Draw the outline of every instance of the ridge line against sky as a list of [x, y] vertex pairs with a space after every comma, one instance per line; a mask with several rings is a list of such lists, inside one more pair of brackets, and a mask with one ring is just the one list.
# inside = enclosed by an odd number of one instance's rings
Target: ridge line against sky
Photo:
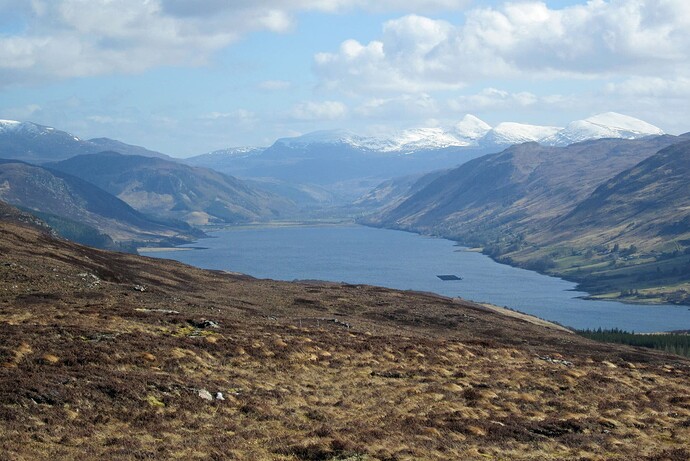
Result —
[[183, 157], [232, 146], [271, 144], [275, 139], [323, 129], [344, 128], [369, 136], [412, 127], [451, 127], [469, 112], [492, 124], [507, 121], [559, 126], [600, 112], [615, 111], [636, 117], [676, 134], [689, 131], [690, 91], [690, 2], [671, 0], [514, 1], [428, 0], [366, 2], [362, 0], [266, 0], [244, 1], [205, 0], [0, 0], [0, 119], [31, 121], [73, 132], [83, 138], [106, 136]]

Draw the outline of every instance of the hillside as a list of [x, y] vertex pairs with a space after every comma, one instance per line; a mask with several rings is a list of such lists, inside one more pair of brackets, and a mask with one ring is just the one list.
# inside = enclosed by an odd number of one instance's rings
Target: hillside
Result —
[[174, 262], [104, 252], [57, 240], [15, 218], [0, 218], [0, 410], [0, 443], [7, 458], [16, 460], [186, 458], [306, 460], [351, 459], [573, 459], [680, 460], [689, 457], [690, 405], [686, 390], [690, 362], [679, 357], [629, 347], [598, 344], [559, 329], [500, 314], [479, 305], [426, 294], [330, 283], [285, 283], [196, 269]]
[[622, 140], [608, 139], [579, 143], [564, 147], [551, 147], [530, 143], [513, 146], [500, 153], [481, 157], [465, 164], [436, 179], [396, 207], [381, 215], [372, 216], [368, 221], [373, 224], [445, 235], [471, 242], [476, 239], [485, 242], [491, 238], [508, 233], [515, 234], [541, 228], [551, 220], [565, 215], [602, 183], [665, 147], [678, 140], [672, 135], [640, 140]]
[[[607, 286], [622, 287], [621, 297], [640, 300], [646, 299], [690, 303], [690, 190], [687, 185], [690, 174], [690, 142], [684, 142], [667, 148], [625, 171], [598, 187], [590, 196], [554, 225], [546, 244], [553, 248], [592, 248], [597, 251], [580, 258], [571, 258], [567, 265], [560, 263], [585, 286], [597, 292], [607, 292]], [[511, 256], [515, 258], [533, 257], [528, 249]], [[568, 267], [578, 265], [577, 273]]]
[[[670, 146], [611, 179], [597, 188], [587, 199], [583, 201], [558, 224], [565, 229], [570, 229], [568, 237], [573, 238], [583, 234], [596, 234], [600, 240], [593, 243], [606, 243], [619, 237], [621, 245], [645, 241], [644, 250], [657, 248], [675, 239], [683, 240], [689, 238], [690, 228], [690, 189], [687, 182], [690, 177], [690, 141]], [[625, 227], [624, 232], [613, 230]]]
[[[364, 221], [370, 224], [441, 235], [484, 248], [485, 252], [499, 260], [575, 280], [586, 290], [600, 295], [629, 297], [628, 293], [642, 290], [641, 300], [663, 302], [690, 302], [687, 268], [688, 258], [684, 253], [687, 243], [686, 209], [689, 204], [686, 188], [687, 170], [684, 162], [685, 138], [668, 136], [637, 140], [601, 140], [575, 144], [564, 148], [554, 148], [531, 144], [514, 146], [499, 154], [483, 157], [462, 166], [435, 180], [400, 204], [391, 206]], [[659, 286], [666, 286], [660, 294]]]
[[167, 219], [178, 219], [193, 225], [220, 223], [238, 223], [277, 218], [293, 210], [294, 206], [288, 200], [252, 187], [237, 179], [205, 168], [192, 167], [168, 160], [134, 155], [124, 155], [114, 152], [103, 152], [95, 154], [77, 156], [60, 162], [51, 163], [50, 167], [79, 177], [98, 186], [116, 196], [141, 212]]
[[77, 227], [94, 238], [100, 233], [108, 236], [113, 241], [101, 240], [103, 246], [115, 246], [119, 244], [135, 242], [153, 244], [163, 242], [178, 242], [189, 241], [202, 234], [181, 223], [164, 222], [154, 221], [138, 212], [119, 199], [91, 184], [71, 175], [13, 160], [0, 160], [0, 199], [12, 204], [38, 213], [44, 218], [50, 218], [58, 231], [63, 227]]
[[89, 140], [84, 140], [70, 133], [58, 129], [29, 122], [24, 122], [0, 120], [0, 158], [11, 159], [18, 159], [29, 163], [38, 164], [66, 159], [74, 156], [100, 152], [106, 150], [115, 150], [124, 154], [133, 154], [163, 158], [169, 158], [167, 155], [107, 138], [100, 138]]

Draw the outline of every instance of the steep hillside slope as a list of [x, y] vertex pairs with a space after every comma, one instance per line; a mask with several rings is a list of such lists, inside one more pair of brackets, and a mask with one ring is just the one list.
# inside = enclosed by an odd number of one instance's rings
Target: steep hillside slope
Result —
[[557, 226], [565, 231], [558, 238], [580, 239], [590, 236], [595, 244], [604, 244], [615, 241], [621, 245], [639, 245], [641, 250], [664, 250], [676, 246], [673, 241], [690, 239], [690, 142], [684, 142], [664, 149], [601, 185], [585, 200], [559, 222]]
[[690, 177], [690, 143], [684, 142], [667, 148], [613, 178], [600, 186], [565, 217], [532, 238], [540, 244], [538, 248], [528, 247], [504, 256], [520, 261], [534, 260], [539, 255], [549, 254], [555, 271], [580, 282], [582, 287], [592, 292], [629, 300], [683, 303], [690, 304], [690, 189], [687, 182]]
[[684, 137], [663, 136], [641, 140], [600, 140], [576, 144], [563, 148], [550, 148], [533, 144], [515, 146], [499, 154], [483, 157], [460, 167], [437, 179], [398, 205], [366, 219], [365, 223], [440, 235], [485, 248], [485, 252], [500, 261], [545, 272], [579, 282], [582, 289], [601, 296], [653, 302], [690, 303], [690, 241], [688, 233], [690, 198], [687, 191], [687, 144]]
[[501, 315], [476, 304], [429, 295], [371, 287], [321, 283], [291, 284], [198, 270], [178, 263], [104, 252], [60, 241], [14, 220], [0, 222], [0, 441], [5, 458], [18, 460], [167, 459], [383, 460], [402, 459], [572, 459], [681, 460], [689, 457], [690, 403], [687, 393], [690, 362], [679, 357], [625, 347], [594, 343], [559, 329]]
[[136, 211], [119, 199], [83, 180], [64, 173], [12, 160], [0, 160], [0, 199], [17, 206], [54, 216], [65, 218], [73, 223], [89, 227], [109, 236], [116, 243], [130, 242], [134, 241], [152, 243], [170, 240], [189, 241], [200, 234], [183, 224], [156, 222]]
[[139, 211], [159, 217], [179, 219], [191, 224], [226, 223], [239, 223], [280, 217], [294, 208], [288, 200], [249, 186], [237, 179], [208, 169], [193, 167], [166, 160], [132, 155], [122, 155], [115, 152], [103, 152], [96, 154], [78, 156], [49, 165], [53, 168], [77, 176], [98, 186], [118, 197]]
[[365, 210], [378, 210], [381, 212], [395, 208], [406, 199], [418, 192], [437, 179], [447, 173], [447, 170], [437, 170], [439, 171], [428, 173], [394, 178], [383, 182], [373, 189], [356, 200], [354, 205]]
[[369, 223], [391, 227], [441, 234], [470, 242], [485, 243], [499, 235], [532, 232], [545, 226], [552, 220], [564, 216], [583, 200], [598, 186], [613, 176], [678, 140], [672, 136], [661, 136], [655, 138], [640, 140], [620, 140], [606, 139], [575, 144], [564, 148], [550, 147], [530, 143], [514, 146], [498, 154], [481, 157], [452, 170], [429, 184], [395, 208], [381, 215], [370, 218]]

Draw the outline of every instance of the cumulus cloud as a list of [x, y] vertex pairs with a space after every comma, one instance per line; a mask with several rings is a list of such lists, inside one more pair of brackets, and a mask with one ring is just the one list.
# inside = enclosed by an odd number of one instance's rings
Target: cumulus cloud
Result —
[[[0, 17], [17, 19], [22, 25], [21, 31], [0, 35], [0, 85], [62, 78], [90, 76], [117, 73], [135, 73], [160, 66], [173, 65], [195, 66], [207, 63], [214, 53], [231, 44], [249, 32], [260, 30], [284, 32], [294, 28], [294, 14], [303, 11], [339, 12], [356, 8], [371, 10], [394, 10], [398, 8], [395, 1], [370, 2], [361, 0], [208, 0], [201, 2], [193, 0], [34, 0], [23, 2], [0, 0]], [[420, 11], [458, 8], [466, 4], [468, 0], [415, 0], [406, 3], [405, 8]]]
[[355, 110], [356, 114], [367, 119], [395, 119], [399, 120], [405, 118], [414, 119], [434, 117], [439, 115], [440, 105], [438, 101], [430, 95], [425, 93], [418, 94], [408, 94], [387, 98], [372, 98], [367, 100], [358, 106]]
[[477, 93], [473, 94], [459, 96], [448, 101], [448, 106], [454, 110], [460, 112], [515, 108], [522, 108], [544, 104], [545, 100], [530, 92], [524, 92], [512, 93], [507, 91], [494, 88], [486, 88]]
[[467, 12], [465, 22], [459, 25], [415, 15], [411, 15], [385, 22], [381, 37], [366, 44], [353, 40], [344, 41], [337, 51], [320, 53], [315, 56], [315, 68], [325, 87], [361, 90], [428, 91], [459, 88], [482, 79], [527, 77], [536, 78], [596, 78], [628, 75], [643, 76], [658, 75], [660, 69], [670, 73], [687, 72], [690, 58], [690, 3], [680, 0], [593, 0], [584, 4], [558, 9], [549, 8], [544, 2], [529, 2], [508, 3], [496, 8], [476, 8]]
[[338, 101], [322, 101], [318, 102], [311, 101], [298, 104], [294, 106], [291, 112], [291, 117], [297, 120], [308, 121], [333, 120], [343, 118], [348, 112], [347, 106], [343, 103]]
[[690, 95], [690, 78], [686, 77], [680, 77], [671, 79], [667, 79], [660, 77], [634, 77], [618, 83], [610, 83], [605, 86], [608, 93], [622, 96], [639, 98], [648, 97], [658, 99], [683, 99], [685, 102]]

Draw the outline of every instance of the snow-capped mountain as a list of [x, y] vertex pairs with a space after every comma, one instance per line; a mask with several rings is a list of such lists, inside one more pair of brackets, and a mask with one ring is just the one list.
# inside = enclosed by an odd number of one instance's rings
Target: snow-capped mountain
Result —
[[449, 147], [467, 146], [471, 143], [459, 139], [455, 136], [441, 128], [417, 128], [398, 132], [388, 136], [368, 137], [358, 135], [346, 130], [328, 130], [312, 132], [298, 137], [278, 139], [275, 144], [291, 148], [302, 148], [306, 146], [319, 144], [338, 145], [345, 145], [364, 150], [382, 152], [410, 152], [428, 149], [441, 149]]
[[291, 148], [303, 148], [307, 146], [320, 144], [341, 145], [363, 150], [385, 153], [411, 153], [457, 147], [467, 147], [498, 148], [528, 142], [535, 142], [552, 146], [563, 146], [582, 141], [605, 138], [634, 139], [647, 136], [664, 134], [661, 129], [639, 119], [612, 112], [607, 112], [582, 120], [574, 121], [563, 127], [533, 125], [513, 122], [503, 122], [493, 127], [475, 116], [469, 114], [453, 127], [445, 128], [440, 127], [407, 129], [387, 136], [365, 137], [346, 130], [319, 131], [296, 137], [279, 139], [275, 144]]
[[405, 130], [384, 139], [378, 140], [372, 138], [367, 142], [367, 147], [372, 150], [380, 150], [384, 152], [402, 152], [409, 153], [422, 150], [437, 149], [442, 149], [452, 147], [463, 147], [470, 146], [472, 143], [466, 140], [460, 139], [442, 128], [435, 127], [433, 128], [421, 128]]
[[597, 139], [606, 138], [636, 139], [641, 137], [665, 134], [660, 128], [638, 119], [628, 116], [613, 112], [608, 112], [593, 116], [583, 120], [578, 120], [570, 123], [562, 130], [557, 133], [553, 136], [543, 140], [543, 144], [558, 146], [564, 146], [578, 142]]
[[158, 152], [151, 151], [142, 147], [127, 144], [107, 138], [84, 140], [68, 132], [30, 122], [22, 122], [10, 120], [0, 120], [0, 158], [8, 158], [21, 160], [36, 164], [67, 159], [76, 155], [95, 153], [111, 150], [125, 154], [164, 158], [170, 158]]
[[69, 133], [60, 131], [54, 128], [37, 124], [30, 122], [22, 122], [11, 120], [0, 120], [0, 134], [4, 134], [8, 135], [11, 134], [35, 136], [46, 135], [54, 135], [57, 133], [60, 137], [70, 138], [75, 141], [80, 141], [79, 138]]
[[13, 131], [17, 129], [22, 123], [17, 121], [9, 120], [0, 120], [0, 132], [4, 132]]
[[542, 126], [516, 123], [512, 122], [503, 122], [487, 132], [485, 136], [478, 141], [481, 144], [487, 146], [505, 146], [530, 142], [539, 142], [553, 136], [562, 130], [562, 127]]
[[476, 143], [480, 139], [484, 137], [492, 128], [489, 124], [485, 122], [473, 115], [467, 114], [459, 123], [455, 125], [454, 130], [455, 134], [460, 140], [464, 140], [470, 144]]
[[570, 124], [565, 128], [505, 122], [493, 127], [473, 115], [467, 115], [457, 124], [445, 127], [415, 128], [378, 136], [362, 136], [346, 130], [319, 131], [296, 137], [280, 139], [268, 148], [246, 155], [237, 153], [236, 149], [229, 150], [226, 154], [204, 155], [187, 159], [186, 163], [213, 168], [243, 178], [259, 178], [283, 185], [315, 185], [341, 198], [360, 196], [383, 181], [393, 178], [450, 168], [486, 154], [498, 153], [511, 145], [532, 142], [543, 144], [568, 141], [554, 141], [568, 139], [575, 141], [605, 137], [627, 138], [661, 134], [661, 130], [639, 120], [617, 114], [603, 114], [586, 120], [587, 130], [580, 130], [574, 136], [576, 124]]
[[259, 155], [267, 149], [263, 147], [234, 147], [215, 151], [182, 160], [185, 163], [192, 166], [199, 166], [213, 169], [232, 175], [232, 171], [225, 167], [225, 164], [252, 158]]
[[291, 148], [300, 148], [311, 145], [320, 144], [345, 144], [353, 146], [360, 146], [367, 143], [367, 138], [359, 136], [348, 130], [320, 130], [295, 137], [281, 138], [275, 141], [274, 145], [280, 145]]
[[262, 152], [266, 147], [258, 147], [248, 146], [246, 147], [233, 147], [225, 149], [214, 151], [204, 155], [210, 157], [245, 157], [253, 155]]

